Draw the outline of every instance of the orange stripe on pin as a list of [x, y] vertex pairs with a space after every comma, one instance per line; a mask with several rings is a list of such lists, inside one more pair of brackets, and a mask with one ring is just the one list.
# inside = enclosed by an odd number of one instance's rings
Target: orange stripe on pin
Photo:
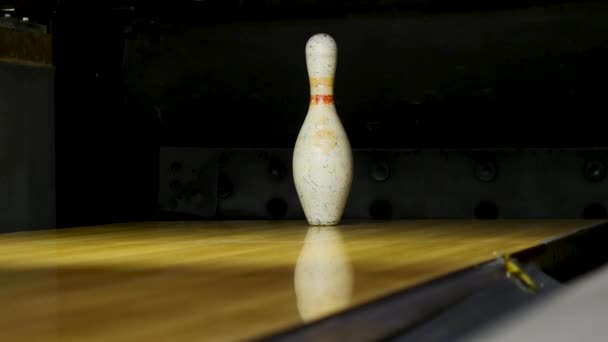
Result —
[[314, 104], [330, 104], [334, 102], [333, 99], [333, 95], [312, 95], [311, 98], [311, 103]]

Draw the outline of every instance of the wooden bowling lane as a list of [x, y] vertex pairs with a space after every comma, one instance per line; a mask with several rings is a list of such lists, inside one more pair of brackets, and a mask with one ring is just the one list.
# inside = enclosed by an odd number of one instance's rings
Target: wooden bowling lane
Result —
[[160, 222], [113, 225], [46, 231], [0, 234], [0, 341], [193, 341], [231, 341], [263, 336], [310, 321], [456, 270], [535, 245], [547, 239], [595, 225], [601, 221], [570, 220], [564, 221], [517, 221], [396, 221], [377, 223], [349, 223], [333, 228], [309, 228], [305, 222], [293, 221], [270, 222], [254, 221], [230, 222]]

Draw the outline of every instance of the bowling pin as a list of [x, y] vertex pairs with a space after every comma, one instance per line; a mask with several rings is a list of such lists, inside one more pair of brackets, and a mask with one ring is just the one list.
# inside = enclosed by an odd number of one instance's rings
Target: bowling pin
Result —
[[353, 160], [351, 146], [344, 128], [338, 116], [333, 98], [335, 73], [337, 61], [337, 46], [333, 38], [326, 34], [316, 34], [309, 39], [306, 45], [305, 54], [310, 86], [310, 102], [307, 114], [297, 138], [293, 154], [293, 174], [295, 186], [304, 212], [309, 225], [334, 225], [340, 222], [350, 193], [353, 175]]
[[337, 227], [314, 227], [309, 227], [302, 249], [295, 265], [294, 278], [294, 284], [297, 301], [297, 306], [300, 316], [305, 323], [319, 319], [348, 308], [351, 302], [354, 285], [354, 274], [352, 265], [347, 253], [341, 234]]

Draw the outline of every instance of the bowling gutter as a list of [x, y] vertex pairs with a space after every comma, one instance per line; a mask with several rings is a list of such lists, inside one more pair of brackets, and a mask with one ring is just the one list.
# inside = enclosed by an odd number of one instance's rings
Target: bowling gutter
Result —
[[[479, 302], [479, 294], [484, 292], [505, 298], [513, 297], [513, 292], [526, 291], [506, 270], [503, 256], [448, 274], [434, 280], [388, 295], [337, 314], [260, 339], [260, 341], [310, 341], [339, 340], [358, 341], [387, 340], [410, 341], [418, 329], [426, 324], [431, 325], [432, 329], [454, 329], [454, 334], [462, 333], [462, 327], [455, 326], [434, 328], [432, 321], [442, 315], [449, 315], [450, 311], [459, 312], [458, 306], [466, 307], [466, 301]], [[587, 244], [596, 241], [604, 241], [600, 237], [608, 233], [608, 223], [605, 222], [577, 230], [571, 233], [548, 240], [543, 243], [520, 251], [509, 256], [521, 267], [538, 279], [560, 283], [545, 273], [545, 269], [564, 267], [577, 268], [576, 270], [564, 271], [570, 279], [590, 271], [588, 267], [577, 267], [580, 262], [594, 253], [589, 254]], [[556, 290], [554, 285], [543, 290], [542, 284], [538, 295], [531, 295], [519, 303], [511, 304], [510, 309], [532, 303]], [[578, 244], [578, 250], [584, 252], [560, 254], [560, 250], [573, 244]], [[493, 320], [506, 313], [495, 307], [485, 320]], [[604, 263], [608, 260], [594, 260], [593, 269]], [[484, 302], [498, 303], [502, 298], [489, 299], [485, 298]], [[440, 335], [450, 336], [450, 331], [442, 331]], [[479, 326], [490, 322], [475, 323]], [[595, 244], [596, 249], [602, 249]]]

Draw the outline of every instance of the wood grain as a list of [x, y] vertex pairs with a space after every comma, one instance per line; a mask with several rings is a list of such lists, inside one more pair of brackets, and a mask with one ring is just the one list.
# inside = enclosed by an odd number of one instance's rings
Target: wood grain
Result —
[[546, 239], [599, 223], [599, 221], [568, 220], [564, 221], [406, 221], [346, 223], [337, 227], [309, 228], [304, 222], [294, 221], [269, 222], [257, 221], [229, 222], [158, 222], [125, 224], [6, 234], [0, 236], [0, 341], [190, 341], [194, 340], [221, 341], [241, 340], [264, 335], [297, 325], [453, 271], [540, 243]]

